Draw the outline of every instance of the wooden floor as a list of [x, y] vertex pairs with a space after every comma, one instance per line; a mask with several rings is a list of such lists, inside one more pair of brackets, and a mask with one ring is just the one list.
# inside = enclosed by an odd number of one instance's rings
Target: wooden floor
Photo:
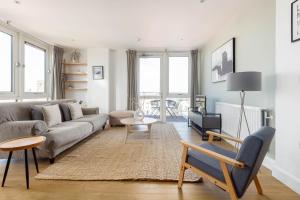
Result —
[[[74, 200], [78, 199], [89, 200], [95, 199], [108, 200], [176, 200], [229, 200], [228, 194], [204, 179], [204, 183], [184, 183], [182, 191], [178, 191], [176, 182], [144, 182], [140, 181], [136, 182], [132, 181], [59, 181], [35, 180], [34, 175], [36, 174], [34, 165], [32, 159], [30, 162], [30, 190], [26, 190], [25, 183], [25, 174], [23, 161], [12, 161], [6, 182], [6, 186], [0, 189], [0, 200], [15, 200], [19, 199], [26, 200], [43, 200], [52, 199], [63, 200], [70, 199]], [[299, 200], [300, 196], [295, 193], [291, 190], [272, 177], [269, 170], [263, 168], [258, 176], [261, 182], [265, 195], [261, 196], [257, 195], [254, 187], [252, 184], [242, 199], [247, 200]], [[186, 126], [186, 123], [177, 123], [176, 127], [183, 139], [196, 143], [201, 142], [200, 137], [196, 132]], [[6, 160], [1, 160], [0, 167], [1, 181], [6, 161]], [[47, 160], [40, 160], [40, 171], [48, 166]], [[225, 143], [221, 144], [228, 147]]]

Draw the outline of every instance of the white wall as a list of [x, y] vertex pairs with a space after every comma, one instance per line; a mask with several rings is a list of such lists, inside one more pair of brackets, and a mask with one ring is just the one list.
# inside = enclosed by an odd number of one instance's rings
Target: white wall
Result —
[[[87, 101], [87, 105], [90, 107], [99, 107], [100, 111], [101, 112], [105, 112], [105, 113], [109, 112], [110, 105], [108, 104], [110, 103], [109, 98], [110, 93], [109, 90], [110, 90], [109, 85], [110, 69], [109, 62], [109, 49], [105, 48], [88, 48], [87, 51], [88, 76], [88, 84]], [[102, 80], [93, 80], [92, 67], [94, 66], [104, 66], [104, 79]]]
[[247, 71], [261, 71], [263, 76], [262, 92], [248, 92], [246, 96], [246, 104], [248, 105], [274, 109], [275, 83], [275, 5], [275, 1], [271, 0], [264, 0], [250, 4], [249, 4], [246, 10], [230, 23], [220, 27], [220, 32], [218, 33], [201, 49], [201, 92], [208, 96], [208, 110], [212, 112], [214, 111], [214, 106], [216, 101], [222, 101], [230, 103], [239, 104], [240, 102], [239, 93], [235, 92], [228, 92], [226, 89], [226, 82], [211, 83], [211, 55], [213, 51], [229, 40], [234, 37], [236, 38], [236, 72]]
[[[127, 104], [127, 66], [126, 49], [120, 49], [114, 50], [107, 48], [89, 48], [85, 49], [80, 49], [81, 57], [80, 62], [87, 63], [88, 81], [87, 88], [88, 86], [88, 91], [76, 91], [66, 92], [66, 98], [74, 99], [78, 101], [83, 100], [89, 107], [94, 106], [99, 107], [101, 112], [108, 112], [116, 110], [126, 110]], [[92, 66], [99, 66], [104, 65], [104, 80], [93, 80], [92, 73]], [[71, 54], [75, 49], [69, 49], [65, 48], [64, 58], [66, 62], [70, 62]]]
[[277, 5], [276, 22], [276, 68], [277, 80], [275, 109], [276, 111], [276, 155], [275, 166], [273, 170], [273, 175], [299, 193], [300, 193], [300, 133], [299, 124], [300, 102], [300, 42], [291, 43], [291, 18], [290, 8], [292, 0], [276, 0]]
[[120, 49], [122, 50], [113, 50], [111, 56], [111, 57], [114, 61], [113, 65], [114, 67], [114, 71], [115, 77], [114, 75], [115, 85], [115, 109], [118, 110], [126, 110], [127, 106], [127, 61], [126, 50]]

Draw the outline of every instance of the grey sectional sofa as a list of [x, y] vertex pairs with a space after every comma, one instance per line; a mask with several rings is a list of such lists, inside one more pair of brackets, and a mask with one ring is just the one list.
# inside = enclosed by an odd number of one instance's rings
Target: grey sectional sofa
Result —
[[106, 123], [109, 117], [105, 114], [100, 114], [98, 108], [82, 108], [84, 117], [76, 120], [66, 121], [52, 127], [48, 127], [44, 121], [38, 120], [32, 120], [32, 107], [36, 105], [51, 104], [57, 104], [75, 102], [72, 100], [59, 100], [55, 101], [49, 101], [10, 103], [0, 103], [0, 142], [10, 139], [27, 136], [38, 135], [42, 135], [47, 138], [45, 144], [39, 148], [39, 155], [43, 157], [48, 157], [51, 163], [53, 163], [56, 156], [65, 150], [71, 147], [97, 131], [104, 129]]

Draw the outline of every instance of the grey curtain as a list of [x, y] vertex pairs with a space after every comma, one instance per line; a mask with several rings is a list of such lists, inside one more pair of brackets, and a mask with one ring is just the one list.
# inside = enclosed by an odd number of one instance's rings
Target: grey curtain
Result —
[[127, 55], [127, 70], [128, 74], [127, 89], [127, 94], [128, 92], [127, 99], [127, 109], [130, 110], [135, 110], [136, 108], [135, 101], [137, 101], [137, 68], [136, 64], [137, 60], [137, 54], [135, 50], [128, 50], [126, 51]]
[[52, 99], [63, 99], [65, 96], [64, 85], [63, 66], [63, 57], [64, 51], [62, 48], [54, 46], [53, 59], [54, 59], [53, 64], [53, 69], [52, 92]]
[[199, 92], [199, 88], [198, 71], [198, 50], [192, 50], [191, 53], [191, 85], [191, 97], [190, 95], [191, 101], [191, 107], [194, 107], [195, 105], [195, 97]]

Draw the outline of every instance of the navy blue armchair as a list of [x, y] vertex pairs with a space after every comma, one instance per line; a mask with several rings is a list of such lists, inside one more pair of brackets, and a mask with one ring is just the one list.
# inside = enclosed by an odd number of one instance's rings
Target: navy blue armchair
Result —
[[[183, 182], [185, 169], [190, 169], [202, 177], [207, 179], [216, 185], [228, 192], [232, 200], [236, 200], [242, 197], [252, 181], [254, 181], [258, 194], [263, 194], [261, 186], [257, 177], [257, 174], [268, 151], [270, 144], [275, 133], [275, 129], [268, 127], [264, 127], [249, 136], [243, 141], [239, 139], [224, 135], [208, 131], [209, 139], [208, 143], [206, 143], [199, 145], [195, 145], [182, 141], [183, 147], [182, 161], [179, 175], [178, 188], [181, 189]], [[214, 137], [219, 137], [237, 142], [241, 144], [241, 147], [238, 153], [229, 151], [212, 144]]]

